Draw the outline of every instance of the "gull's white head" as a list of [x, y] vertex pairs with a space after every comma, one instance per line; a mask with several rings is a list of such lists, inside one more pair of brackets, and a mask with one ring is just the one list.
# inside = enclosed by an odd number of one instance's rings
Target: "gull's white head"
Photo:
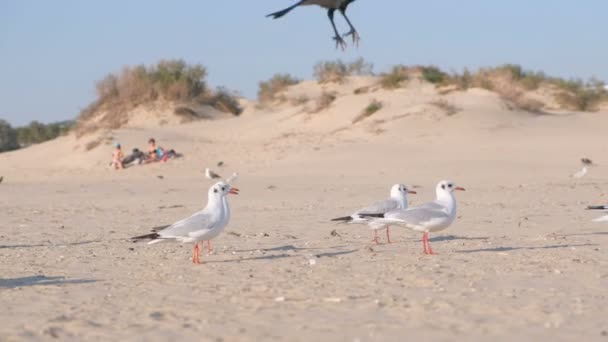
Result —
[[231, 187], [230, 186], [227, 182], [221, 181], [220, 181], [211, 186], [208, 193], [209, 198], [218, 199], [220, 199], [228, 194], [233, 194], [238, 195], [239, 191], [237, 188]]
[[436, 193], [437, 197], [442, 197], [442, 196], [451, 194], [452, 192], [457, 190], [460, 191], [465, 191], [465, 189], [459, 186], [456, 186], [453, 181], [446, 180], [442, 180], [437, 184], [436, 189]]
[[402, 199], [406, 199], [407, 198], [407, 194], [416, 194], [416, 192], [408, 189], [406, 185], [400, 184], [396, 184], [392, 186], [390, 193], [390, 198], [398, 200]]

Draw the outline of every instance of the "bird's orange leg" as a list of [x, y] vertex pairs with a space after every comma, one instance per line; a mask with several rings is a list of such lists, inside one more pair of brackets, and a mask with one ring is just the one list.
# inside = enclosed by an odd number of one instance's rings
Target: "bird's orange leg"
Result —
[[374, 239], [372, 240], [375, 244], [379, 244], [378, 239], [378, 235], [377, 230], [374, 229]]
[[386, 229], [387, 241], [389, 244], [392, 243], [390, 239], [389, 231], [389, 227], [387, 224]]

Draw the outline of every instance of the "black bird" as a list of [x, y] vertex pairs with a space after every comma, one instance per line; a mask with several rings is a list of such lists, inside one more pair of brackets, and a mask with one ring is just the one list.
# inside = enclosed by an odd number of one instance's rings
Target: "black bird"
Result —
[[[269, 14], [266, 16], [277, 19], [283, 16], [298, 6], [313, 5], [317, 5], [327, 9], [327, 13], [334, 31], [335, 35], [333, 38], [336, 42], [336, 48], [340, 47], [343, 51], [346, 47], [346, 44], [342, 37], [352, 36], [353, 43], [357, 46], [360, 39], [360, 37], [356, 30], [346, 15], [346, 9], [354, 0], [301, 0], [293, 5], [280, 11]], [[333, 18], [335, 10], [339, 10], [347, 22], [351, 30], [342, 36], [339, 33], [334, 22]]]

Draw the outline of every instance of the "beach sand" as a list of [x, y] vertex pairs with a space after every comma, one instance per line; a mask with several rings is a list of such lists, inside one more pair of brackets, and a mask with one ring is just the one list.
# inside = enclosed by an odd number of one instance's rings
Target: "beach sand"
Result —
[[[400, 91], [341, 96], [321, 114], [289, 103], [274, 111], [248, 110], [239, 118], [204, 121], [181, 125], [120, 129], [105, 135], [99, 147], [85, 152], [84, 144], [97, 137], [66, 137], [0, 156], [0, 258], [0, 340], [136, 340], [249, 341], [272, 340], [306, 341], [499, 340], [608, 340], [608, 225], [590, 222], [595, 214], [584, 210], [587, 204], [608, 203], [608, 144], [606, 138], [607, 112], [538, 114], [507, 110], [492, 93], [476, 90], [445, 96], [461, 110], [452, 116], [428, 103], [438, 95], [421, 87], [418, 92]], [[372, 201], [387, 197], [392, 183], [418, 185], [409, 205], [433, 200], [435, 184], [442, 179], [451, 179], [468, 191], [457, 193], [458, 219], [449, 229], [430, 236], [435, 256], [422, 255], [421, 234], [398, 227], [391, 228], [393, 244], [372, 244], [372, 233], [365, 226], [336, 224], [328, 220], [348, 214]], [[206, 166], [228, 177], [235, 170], [241, 175], [234, 185], [242, 192], [229, 198], [233, 217], [224, 234], [212, 241], [213, 255], [201, 254], [202, 266], [190, 263], [192, 244], [163, 243], [154, 245], [130, 242], [127, 238], [147, 233], [152, 226], [172, 223], [204, 207], [210, 182], [201, 174]], [[143, 148], [151, 135], [165, 148], [176, 148], [185, 158], [118, 171], [108, 169], [112, 141], [120, 141], [127, 152], [132, 147]], [[385, 103], [383, 109], [356, 125], [350, 123], [373, 97]], [[569, 176], [580, 169], [580, 157], [590, 157], [598, 164], [581, 180]]]

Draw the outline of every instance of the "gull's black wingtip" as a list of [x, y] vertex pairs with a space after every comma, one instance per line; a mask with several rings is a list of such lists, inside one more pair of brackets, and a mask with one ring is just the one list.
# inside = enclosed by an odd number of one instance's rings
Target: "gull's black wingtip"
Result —
[[594, 205], [592, 206], [587, 206], [586, 210], [608, 210], [608, 205]]
[[368, 214], [362, 213], [357, 215], [360, 215], [358, 216], [365, 217], [382, 218], [384, 218], [384, 214], [383, 213], [375, 214]]
[[151, 233], [149, 234], [133, 237], [130, 239], [134, 241], [134, 242], [138, 240], [155, 239], [160, 238], [160, 235], [157, 233]]
[[338, 221], [349, 222], [353, 220], [352, 216], [344, 216], [346, 217], [342, 217], [331, 219], [331, 221]]

